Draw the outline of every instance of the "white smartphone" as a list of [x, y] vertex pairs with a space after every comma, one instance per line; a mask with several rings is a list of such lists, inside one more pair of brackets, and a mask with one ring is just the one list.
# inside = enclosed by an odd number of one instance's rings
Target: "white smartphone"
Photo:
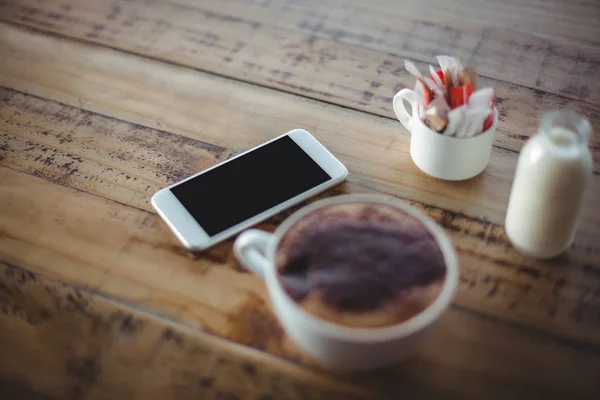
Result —
[[152, 198], [152, 204], [184, 246], [193, 250], [205, 249], [279, 212], [343, 181], [348, 173], [347, 168], [306, 130], [296, 129], [206, 170], [159, 191]]

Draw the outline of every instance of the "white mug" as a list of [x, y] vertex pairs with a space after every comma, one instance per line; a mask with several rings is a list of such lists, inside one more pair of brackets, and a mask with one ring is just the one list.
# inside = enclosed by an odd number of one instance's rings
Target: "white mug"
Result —
[[[243, 232], [236, 240], [234, 246], [235, 255], [243, 266], [264, 279], [269, 293], [274, 311], [287, 334], [297, 345], [326, 365], [347, 370], [371, 369], [399, 362], [414, 350], [425, 337], [435, 322], [449, 305], [456, 288], [459, 274], [456, 256], [451, 242], [441, 227], [428, 217], [412, 207], [392, 197], [370, 195], [343, 195], [316, 202], [296, 212], [282, 223], [273, 234], [254, 229]], [[293, 224], [316, 209], [338, 203], [359, 202], [381, 203], [398, 208], [420, 220], [433, 235], [443, 254], [447, 268], [447, 272], [441, 293], [431, 305], [419, 314], [408, 320], [391, 326], [372, 328], [360, 328], [341, 325], [324, 320], [308, 312], [292, 299], [281, 285], [276, 268], [275, 259], [278, 244]]]
[[[420, 105], [418, 100], [419, 96], [412, 90], [406, 88], [399, 91], [393, 99], [393, 108], [397, 117], [402, 124], [411, 134], [410, 147], [411, 157], [416, 165], [424, 172], [436, 178], [447, 180], [461, 180], [468, 179], [477, 175], [485, 169], [489, 162], [497, 124], [498, 116], [497, 110], [494, 108], [494, 121], [490, 128], [478, 135], [466, 138], [446, 136], [436, 132], [426, 126], [419, 116], [417, 111]], [[409, 101], [413, 113], [408, 113], [403, 100]]]

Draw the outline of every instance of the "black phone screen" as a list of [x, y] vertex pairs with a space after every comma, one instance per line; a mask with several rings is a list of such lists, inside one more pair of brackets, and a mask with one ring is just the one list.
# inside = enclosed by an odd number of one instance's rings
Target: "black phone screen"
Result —
[[170, 189], [171, 191], [209, 236], [213, 236], [308, 190], [332, 179], [309, 155], [288, 136], [284, 136], [274, 141]]

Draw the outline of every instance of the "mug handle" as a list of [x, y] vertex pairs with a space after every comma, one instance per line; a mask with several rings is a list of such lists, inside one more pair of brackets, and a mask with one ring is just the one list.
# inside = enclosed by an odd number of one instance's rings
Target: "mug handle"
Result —
[[235, 241], [233, 249], [236, 257], [243, 267], [264, 279], [266, 271], [270, 267], [270, 263], [265, 255], [266, 248], [273, 235], [263, 231], [255, 229], [250, 229], [241, 233]]
[[[412, 119], [415, 112], [417, 112], [418, 104], [418, 96], [414, 91], [407, 88], [404, 88], [395, 95], [393, 99], [393, 108], [396, 115], [399, 120], [406, 129], [410, 131], [411, 130], [410, 125]], [[410, 103], [413, 112], [409, 115], [404, 103], [404, 99]]]

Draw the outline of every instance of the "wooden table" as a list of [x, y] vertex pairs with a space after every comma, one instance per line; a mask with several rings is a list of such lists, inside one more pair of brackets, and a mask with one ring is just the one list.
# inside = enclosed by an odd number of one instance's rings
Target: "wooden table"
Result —
[[[552, 261], [538, 261], [516, 253], [505, 237], [503, 222], [518, 153], [547, 109], [568, 108], [587, 116], [600, 131], [600, 4], [594, 0], [564, 1], [422, 0], [418, 1], [296, 0], [1, 0], [0, 7], [0, 387], [1, 399], [302, 399], [417, 398], [600, 398], [600, 138], [593, 136], [594, 175], [575, 244], [566, 254]], [[425, 211], [446, 229], [458, 250], [461, 267], [460, 285], [454, 302], [423, 349], [405, 364], [375, 372], [351, 375], [324, 370], [297, 349], [284, 334], [271, 312], [263, 282], [240, 269], [232, 257], [232, 240], [194, 257], [183, 250], [148, 203], [156, 190], [296, 127], [306, 127], [350, 168], [348, 182], [326, 194], [373, 192], [395, 196]], [[402, 68], [406, 58], [424, 70], [437, 54], [451, 54], [478, 66], [482, 85], [496, 88], [500, 120], [491, 163], [482, 175], [464, 182], [444, 182], [424, 176], [409, 159], [409, 133], [395, 120], [391, 107], [392, 94], [415, 81]], [[260, 226], [272, 230], [286, 215], [281, 215]]]

